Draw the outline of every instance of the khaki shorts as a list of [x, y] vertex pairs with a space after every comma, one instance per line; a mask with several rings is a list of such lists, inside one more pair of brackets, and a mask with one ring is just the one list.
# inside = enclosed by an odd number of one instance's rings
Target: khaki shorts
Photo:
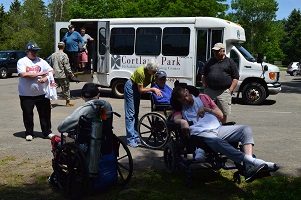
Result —
[[224, 115], [229, 115], [231, 114], [231, 110], [232, 96], [229, 89], [223, 90], [215, 90], [208, 88], [206, 88], [204, 92], [212, 99], [221, 110], [222, 111]]

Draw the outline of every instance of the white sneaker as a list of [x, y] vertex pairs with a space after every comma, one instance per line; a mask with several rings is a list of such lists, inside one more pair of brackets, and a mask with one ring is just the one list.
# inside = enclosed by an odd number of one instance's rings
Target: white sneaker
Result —
[[48, 134], [47, 138], [51, 140], [54, 135], [55, 137], [55, 134], [51, 133], [49, 134]]
[[195, 160], [198, 162], [204, 162], [206, 160], [205, 151], [203, 149], [199, 148], [198, 147], [195, 151]]
[[27, 135], [26, 137], [26, 141], [32, 141], [33, 140], [33, 136], [31, 135]]

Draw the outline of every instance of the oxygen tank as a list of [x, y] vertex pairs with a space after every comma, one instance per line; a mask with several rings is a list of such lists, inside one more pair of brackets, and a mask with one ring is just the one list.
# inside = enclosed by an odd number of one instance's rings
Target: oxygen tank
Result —
[[101, 151], [100, 153], [101, 147], [102, 128], [103, 122], [102, 124], [102, 120], [99, 115], [95, 115], [97, 116], [92, 119], [92, 121], [91, 138], [89, 152], [89, 171], [90, 177], [94, 177], [98, 175], [99, 171], [99, 162]]

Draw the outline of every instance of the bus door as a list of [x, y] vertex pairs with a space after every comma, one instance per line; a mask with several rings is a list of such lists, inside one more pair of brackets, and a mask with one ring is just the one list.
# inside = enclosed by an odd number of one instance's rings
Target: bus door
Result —
[[69, 26], [70, 22], [56, 22], [55, 25], [55, 40], [54, 51], [55, 53], [58, 49], [57, 47], [58, 41], [59, 43], [68, 31], [68, 24]]
[[197, 43], [196, 62], [196, 76], [197, 74], [195, 86], [200, 87], [202, 86], [201, 79], [201, 75], [202, 69], [209, 58], [213, 56], [212, 52], [212, 48], [214, 44], [219, 42], [223, 42], [223, 29], [212, 29], [206, 28], [208, 29], [198, 29], [197, 32], [197, 40], [196, 45]]
[[110, 29], [110, 25], [109, 21], [101, 21], [99, 22], [98, 23], [98, 37], [97, 50], [98, 48], [97, 55], [97, 73], [108, 73], [109, 71], [109, 62], [110, 56], [109, 47]]

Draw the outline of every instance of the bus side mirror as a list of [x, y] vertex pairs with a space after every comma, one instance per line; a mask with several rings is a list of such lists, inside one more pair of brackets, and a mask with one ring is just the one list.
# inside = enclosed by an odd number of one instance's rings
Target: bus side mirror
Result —
[[258, 55], [257, 59], [257, 63], [262, 63], [264, 56], [265, 55], [261, 52], [259, 52]]

